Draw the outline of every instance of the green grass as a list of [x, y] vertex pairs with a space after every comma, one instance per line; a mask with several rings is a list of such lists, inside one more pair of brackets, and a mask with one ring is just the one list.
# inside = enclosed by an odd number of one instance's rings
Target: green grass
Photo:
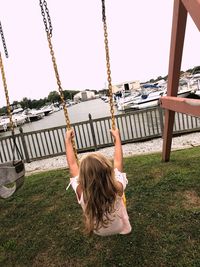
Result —
[[169, 163], [162, 163], [160, 154], [149, 155], [125, 158], [125, 168], [129, 181], [126, 193], [128, 211], [133, 229], [132, 233], [126, 236], [119, 235], [107, 237], [94, 236], [89, 237], [83, 234], [82, 212], [71, 189], [66, 192], [65, 188], [69, 179], [69, 173], [65, 170], [52, 171], [27, 177], [24, 185], [14, 196], [7, 200], [0, 200], [0, 266], [40, 266], [44, 267], [55, 266], [85, 266], [90, 267], [97, 266], [113, 266], [171, 267], [175, 266], [180, 267], [200, 267], [200, 147], [173, 152]]

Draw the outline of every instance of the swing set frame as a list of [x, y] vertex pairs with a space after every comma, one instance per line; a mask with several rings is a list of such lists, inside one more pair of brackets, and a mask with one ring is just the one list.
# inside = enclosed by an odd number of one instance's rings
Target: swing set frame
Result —
[[174, 120], [175, 116], [175, 112], [179, 112], [187, 114], [194, 116], [200, 117], [200, 100], [193, 99], [177, 98], [182, 57], [184, 41], [185, 33], [187, 18], [187, 14], [189, 13], [197, 27], [200, 32], [200, 0], [174, 0], [173, 20], [172, 25], [171, 42], [169, 62], [168, 79], [167, 92], [167, 96], [161, 97], [160, 100], [160, 106], [165, 109], [165, 120], [163, 136], [163, 141], [162, 160], [166, 162], [170, 160], [170, 156], [172, 141]]
[[[198, 100], [181, 98], [177, 98], [178, 89], [181, 64], [187, 17], [188, 12], [194, 21], [198, 29], [200, 30], [200, 0], [174, 0], [173, 22], [172, 25], [171, 42], [168, 77], [167, 96], [160, 98], [160, 106], [165, 109], [165, 123], [163, 135], [163, 144], [162, 161], [169, 161], [170, 157], [175, 112], [180, 112], [200, 117], [200, 101]], [[66, 126], [68, 130], [71, 129], [70, 121], [67, 109], [65, 103], [64, 96], [54, 52], [51, 40], [52, 36], [52, 30], [53, 30], [46, 0], [39, 0], [42, 15], [46, 33], [56, 79], [66, 121]], [[8, 166], [2, 164], [1, 169], [5, 168], [5, 173], [8, 178], [4, 179], [0, 186], [1, 189], [3, 185], [8, 180], [16, 183], [12, 190], [7, 194], [5, 194], [5, 198], [11, 195], [23, 184], [25, 171], [24, 168], [24, 164], [22, 160], [15, 163], [13, 157], [13, 162], [8, 164]], [[102, 17], [104, 33], [104, 40], [106, 56], [107, 77], [108, 85], [110, 110], [112, 125], [112, 129], [115, 129], [115, 122], [112, 92], [112, 86], [108, 40], [108, 36], [106, 20], [105, 5], [105, 0], [101, 0], [102, 4]], [[5, 75], [2, 58], [0, 53], [0, 64], [5, 93], [7, 104], [7, 109], [10, 121], [13, 137], [13, 145], [17, 148], [14, 136], [14, 126], [12, 118]], [[2, 27], [0, 27], [6, 58], [8, 54], [3, 33]], [[78, 158], [74, 139], [72, 142], [75, 155], [78, 163]]]

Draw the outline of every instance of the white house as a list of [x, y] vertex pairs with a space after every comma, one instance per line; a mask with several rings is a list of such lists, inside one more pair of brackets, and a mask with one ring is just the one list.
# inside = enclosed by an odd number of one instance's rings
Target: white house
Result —
[[134, 91], [140, 89], [140, 81], [138, 80], [134, 80], [136, 81], [128, 81], [121, 83], [120, 83], [113, 85], [113, 89], [112, 87], [113, 93], [115, 93], [119, 91]]
[[78, 93], [75, 95], [74, 96], [74, 101], [77, 102], [81, 100], [82, 101], [86, 101], [92, 99], [96, 98], [95, 97], [95, 93], [92, 91], [85, 90], [83, 91], [82, 91]]

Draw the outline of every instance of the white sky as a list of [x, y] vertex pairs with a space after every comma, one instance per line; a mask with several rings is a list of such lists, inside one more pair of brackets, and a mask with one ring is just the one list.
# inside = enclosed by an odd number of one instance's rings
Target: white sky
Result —
[[[137, 80], [144, 81], [161, 76], [166, 75], [168, 71], [168, 65], [172, 18], [173, 6], [173, 0], [106, 0], [106, 6], [112, 77], [113, 84], [125, 81]], [[102, 89], [105, 85], [106, 79], [106, 68], [103, 31], [101, 15], [101, 0], [47, 0], [53, 26], [53, 36], [52, 40], [54, 48], [63, 89], [73, 89], [77, 90], [90, 89]], [[3, 28], [9, 54], [9, 59], [5, 59], [1, 41], [0, 46], [3, 56], [10, 99], [10, 103], [14, 100], [20, 100], [24, 97], [39, 99], [48, 95], [50, 91], [57, 90], [57, 86], [47, 42], [39, 5], [39, 0], [0, 0], [0, 18]], [[200, 35], [189, 15], [188, 17], [187, 26], [182, 65], [183, 70], [199, 65], [199, 55]], [[0, 79], [0, 106], [5, 105], [2, 82]]]

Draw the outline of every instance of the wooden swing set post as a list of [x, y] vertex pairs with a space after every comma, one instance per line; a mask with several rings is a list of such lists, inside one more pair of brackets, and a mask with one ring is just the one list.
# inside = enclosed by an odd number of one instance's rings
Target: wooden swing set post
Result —
[[170, 53], [169, 64], [168, 77], [167, 96], [160, 98], [160, 106], [165, 109], [165, 120], [163, 136], [163, 143], [162, 160], [166, 162], [170, 159], [171, 146], [172, 142], [174, 120], [175, 116], [175, 111], [192, 115], [196, 116], [200, 116], [200, 108], [199, 110], [200, 100], [187, 100], [183, 98], [177, 98], [179, 82], [180, 71], [184, 41], [186, 25], [188, 11], [200, 31], [200, 0], [193, 0], [189, 1], [185, 0], [174, 0], [174, 6], [172, 28]]

